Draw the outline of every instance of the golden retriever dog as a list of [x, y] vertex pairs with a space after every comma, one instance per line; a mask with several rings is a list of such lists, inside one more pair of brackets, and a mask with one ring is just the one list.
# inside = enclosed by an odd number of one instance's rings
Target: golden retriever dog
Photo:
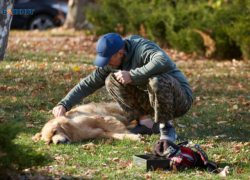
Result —
[[54, 144], [75, 142], [78, 141], [96, 138], [111, 138], [120, 140], [127, 139], [137, 141], [141, 139], [141, 135], [132, 134], [128, 130], [128, 128], [133, 128], [130, 126], [136, 126], [129, 123], [123, 115], [123, 111], [122, 110], [117, 103], [112, 102], [110, 103], [95, 103], [93, 102], [88, 104], [77, 107], [67, 112], [65, 116], [58, 117], [51, 120], [46, 123], [42, 129], [41, 133], [37, 133], [31, 140], [41, 140], [45, 141], [48, 145], [53, 142]]

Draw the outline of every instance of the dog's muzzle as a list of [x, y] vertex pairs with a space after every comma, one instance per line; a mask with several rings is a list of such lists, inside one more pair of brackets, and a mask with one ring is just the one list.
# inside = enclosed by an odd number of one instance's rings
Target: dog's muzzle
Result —
[[59, 140], [55, 143], [57, 144], [69, 144], [70, 143], [69, 139], [65, 138], [65, 139]]

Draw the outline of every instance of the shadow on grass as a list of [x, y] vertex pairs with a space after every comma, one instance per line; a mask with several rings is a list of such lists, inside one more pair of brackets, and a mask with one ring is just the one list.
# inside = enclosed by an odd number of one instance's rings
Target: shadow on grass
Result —
[[12, 176], [21, 172], [23, 169], [28, 168], [35, 166], [42, 166], [47, 164], [53, 160], [46, 154], [39, 152], [38, 152], [32, 148], [26, 145], [22, 145], [14, 143], [13, 141], [17, 136], [18, 134], [22, 133], [25, 129], [17, 123], [11, 122], [7, 122], [5, 123], [0, 123], [0, 152], [1, 156], [0, 161], [0, 179], [8, 179], [8, 177]]
[[[32, 52], [34, 53], [28, 52], [14, 52], [12, 53], [8, 53], [5, 59], [5, 61], [16, 62], [22, 61], [24, 59], [29, 60], [33, 62], [44, 62], [45, 60], [52, 63], [55, 62], [65, 63], [68, 64], [68, 63], [73, 64], [82, 64], [93, 65], [93, 59], [83, 55], [71, 54], [67, 54], [63, 56], [58, 56], [58, 54], [54, 53], [38, 53]], [[58, 60], [55, 60], [56, 59]]]

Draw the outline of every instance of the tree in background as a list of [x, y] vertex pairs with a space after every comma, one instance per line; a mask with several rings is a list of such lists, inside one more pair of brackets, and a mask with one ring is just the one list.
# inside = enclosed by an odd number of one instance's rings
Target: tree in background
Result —
[[[64, 28], [68, 29], [69, 28], [81, 29], [87, 27], [88, 25], [86, 21], [85, 12], [84, 8], [86, 7], [91, 0], [69, 0], [68, 5], [68, 10], [69, 8], [67, 15], [66, 20], [64, 24]], [[92, 1], [93, 3], [93, 0]]]
[[[0, 38], [0, 61], [2, 61], [5, 57], [5, 55], [7, 47], [9, 32], [12, 19], [12, 14], [10, 13], [6, 14], [6, 15], [1, 12], [0, 15], [0, 33], [1, 31]], [[5, 1], [0, 1], [0, 10], [2, 11], [4, 9], [12, 9], [14, 0], [3, 0]]]

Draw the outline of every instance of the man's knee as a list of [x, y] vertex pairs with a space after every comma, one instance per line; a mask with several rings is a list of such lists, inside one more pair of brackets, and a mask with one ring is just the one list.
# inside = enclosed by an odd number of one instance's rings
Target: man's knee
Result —
[[159, 83], [159, 77], [156, 75], [152, 76], [149, 78], [149, 85], [152, 87], [157, 87]]
[[149, 79], [149, 84], [147, 84], [151, 87], [149, 88], [155, 92], [159, 92], [158, 91], [163, 89], [170, 88], [172, 84], [172, 80], [170, 76], [168, 75], [153, 75], [155, 76], [151, 76]]
[[149, 88], [155, 92], [157, 92], [161, 87], [161, 80], [162, 82], [161, 78], [163, 78], [158, 75], [153, 75], [155, 76], [151, 76], [149, 79], [149, 84], [147, 84], [151, 87]]

